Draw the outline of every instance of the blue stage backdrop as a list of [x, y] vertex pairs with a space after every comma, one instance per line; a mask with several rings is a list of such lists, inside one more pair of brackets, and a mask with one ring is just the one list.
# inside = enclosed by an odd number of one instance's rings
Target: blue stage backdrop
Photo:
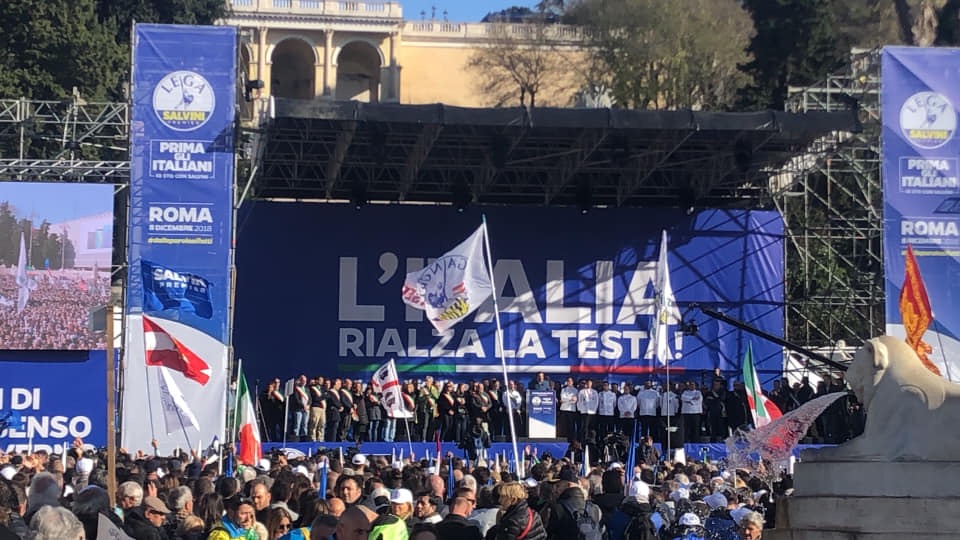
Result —
[[0, 420], [12, 421], [13, 427], [0, 432], [0, 452], [25, 451], [31, 443], [35, 450], [44, 449], [51, 453], [62, 452], [64, 445], [71, 446], [77, 436], [86, 444], [102, 447], [106, 444], [106, 352], [92, 351], [0, 352]]
[[957, 136], [957, 108], [960, 104], [960, 49], [888, 47], [882, 51], [882, 79], [884, 235], [886, 310], [887, 334], [906, 337], [900, 309], [900, 299], [905, 275], [907, 247], [911, 245], [917, 264], [918, 276], [924, 282], [933, 316], [926, 331], [915, 336], [929, 347], [929, 358], [945, 378], [960, 382], [960, 278], [960, 192], [960, 173], [958, 167], [960, 140]]
[[781, 372], [781, 349], [692, 310], [684, 318], [699, 325], [697, 336], [679, 333], [679, 318], [694, 302], [717, 309], [774, 335], [783, 335], [783, 223], [777, 212], [707, 210], [688, 215], [681, 211], [646, 209], [595, 209], [585, 216], [570, 208], [524, 207], [471, 208], [462, 213], [442, 206], [370, 205], [358, 210], [349, 205], [258, 202], [241, 210], [237, 257], [238, 281], [234, 338], [236, 354], [255, 378], [290, 377], [299, 373], [366, 377], [384, 361], [395, 357], [401, 378], [415, 378], [428, 374], [461, 380], [492, 376], [500, 371], [491, 301], [449, 331], [437, 336], [422, 312], [406, 306], [400, 298], [404, 276], [463, 241], [481, 222], [481, 211], [487, 214], [508, 367], [524, 383], [541, 369], [557, 380], [567, 375], [638, 379], [663, 370], [647, 351], [654, 306], [653, 280], [662, 229], [668, 230], [670, 273], [679, 308], [671, 320], [672, 377], [697, 378], [714, 368], [737, 373], [747, 344], [752, 338], [758, 366], [766, 382]]

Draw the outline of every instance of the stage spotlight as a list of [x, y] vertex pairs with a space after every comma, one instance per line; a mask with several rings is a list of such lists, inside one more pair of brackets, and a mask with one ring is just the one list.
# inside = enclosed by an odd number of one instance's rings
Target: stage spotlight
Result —
[[368, 203], [368, 198], [366, 186], [363, 182], [355, 181], [351, 188], [351, 201], [357, 210]]
[[576, 204], [581, 214], [587, 214], [593, 206], [593, 199], [592, 188], [588, 179], [584, 178], [578, 180], [576, 194]]
[[260, 92], [265, 86], [264, 80], [258, 79], [254, 79], [246, 82], [244, 90], [244, 97], [245, 101], [250, 102], [255, 96], [259, 97]]
[[458, 212], [462, 212], [471, 204], [473, 197], [472, 191], [468, 183], [465, 180], [455, 181], [452, 187], [451, 196], [451, 200], [453, 205]]

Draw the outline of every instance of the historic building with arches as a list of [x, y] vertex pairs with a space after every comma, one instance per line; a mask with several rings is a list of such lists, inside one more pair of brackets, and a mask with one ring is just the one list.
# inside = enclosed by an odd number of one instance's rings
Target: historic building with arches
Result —
[[[241, 52], [248, 79], [264, 81], [260, 95], [302, 99], [351, 100], [370, 102], [414, 104], [441, 103], [458, 106], [479, 107], [490, 105], [479, 90], [478, 77], [468, 66], [470, 57], [481, 47], [489, 43], [492, 23], [464, 23], [433, 19], [405, 20], [399, 2], [338, 0], [231, 0], [229, 16], [222, 23], [239, 27], [243, 36]], [[579, 28], [557, 25], [550, 36], [559, 46], [576, 49], [584, 42]], [[526, 24], [511, 24], [507, 31], [519, 36], [530, 35]], [[554, 97], [558, 104], [567, 97]]]

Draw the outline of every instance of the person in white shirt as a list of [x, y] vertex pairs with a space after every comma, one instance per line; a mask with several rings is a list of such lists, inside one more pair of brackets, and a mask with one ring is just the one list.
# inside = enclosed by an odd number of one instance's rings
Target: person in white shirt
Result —
[[652, 381], [647, 380], [644, 387], [638, 391], [637, 396], [638, 405], [637, 414], [641, 428], [640, 437], [651, 435], [657, 442], [661, 442], [661, 438], [662, 434], [657, 413], [660, 397], [659, 392], [653, 388]]
[[636, 421], [637, 398], [632, 393], [632, 389], [630, 383], [624, 383], [622, 392], [617, 401], [617, 410], [619, 411], [620, 423], [620, 428], [622, 432], [632, 437], [634, 434], [634, 425]]
[[[507, 403], [509, 400], [514, 420], [514, 428], [518, 437], [523, 436], [524, 432], [524, 427], [522, 423], [524, 415], [522, 414], [523, 398], [521, 394], [517, 389], [516, 381], [510, 378], [509, 383], [508, 391], [502, 393], [501, 397], [504, 409], [504, 415], [508, 414], [507, 411]], [[507, 419], [505, 429], [509, 430], [509, 419]]]
[[611, 389], [611, 385], [607, 382], [603, 382], [601, 388], [599, 395], [598, 417], [598, 439], [603, 439], [607, 434], [615, 432], [617, 428], [615, 413], [617, 398], [617, 392]]
[[578, 391], [574, 385], [574, 381], [572, 377], [567, 377], [564, 387], [560, 391], [560, 428], [559, 433], [560, 437], [565, 438], [570, 442], [576, 440], [578, 415], [577, 411]]
[[683, 417], [683, 423], [685, 431], [685, 440], [695, 444], [699, 443], [701, 436], [700, 431], [703, 400], [703, 396], [694, 381], [688, 381], [686, 387], [680, 396], [681, 402], [681, 413]]
[[[677, 414], [679, 411], [679, 398], [676, 392], [671, 388], [665, 388], [660, 400], [660, 409], [661, 423], [665, 430], [670, 430], [670, 448], [682, 448], [683, 442], [683, 431], [679, 425], [679, 418]], [[666, 441], [666, 435], [663, 440]]]
[[580, 415], [580, 423], [578, 435], [578, 440], [586, 444], [591, 442], [596, 443], [596, 439], [590, 440], [591, 430], [595, 428], [594, 423], [594, 418], [598, 412], [599, 404], [599, 394], [593, 387], [593, 381], [588, 379], [584, 383], [584, 385], [579, 392], [577, 404], [577, 408]]

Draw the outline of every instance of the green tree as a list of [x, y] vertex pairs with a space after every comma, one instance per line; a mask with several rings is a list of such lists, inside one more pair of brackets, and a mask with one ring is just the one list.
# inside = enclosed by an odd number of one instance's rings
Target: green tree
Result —
[[836, 27], [830, 0], [745, 0], [744, 4], [751, 14], [756, 32], [748, 48], [754, 59], [742, 66], [743, 71], [751, 77], [754, 82], [741, 92], [739, 107], [750, 109], [783, 109], [789, 86], [808, 86], [845, 65], [849, 53], [842, 48]]
[[61, 99], [70, 95], [74, 86], [86, 98], [103, 98], [115, 84], [123, 65], [123, 53], [113, 40], [114, 26], [96, 16], [94, 0], [0, 0], [0, 37], [0, 97], [26, 97], [36, 99]]
[[134, 22], [147, 23], [210, 25], [227, 15], [227, 2], [223, 0], [97, 0], [97, 13], [104, 19], [112, 20], [116, 29], [116, 43], [129, 45], [131, 29]]
[[739, 0], [675, 0], [671, 2], [656, 0], [584, 0], [567, 11], [567, 17], [586, 26], [591, 37], [590, 60], [585, 70], [585, 79], [590, 87], [609, 88], [614, 99], [620, 106], [638, 109], [721, 109], [730, 107], [738, 90], [748, 82], [748, 77], [736, 67], [751, 59], [745, 52], [753, 30], [749, 15], [742, 9]]

